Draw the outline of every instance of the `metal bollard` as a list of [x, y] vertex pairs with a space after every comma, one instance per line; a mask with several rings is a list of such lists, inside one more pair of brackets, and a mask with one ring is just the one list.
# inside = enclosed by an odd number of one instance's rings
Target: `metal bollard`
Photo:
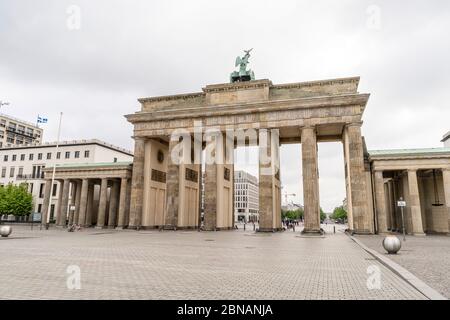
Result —
[[256, 229], [256, 226], [254, 222], [253, 224], [253, 231], [257, 230]]
[[244, 223], [244, 232], [246, 229], [246, 223]]
[[333, 227], [334, 231], [334, 233], [336, 233], [336, 229], [334, 225]]

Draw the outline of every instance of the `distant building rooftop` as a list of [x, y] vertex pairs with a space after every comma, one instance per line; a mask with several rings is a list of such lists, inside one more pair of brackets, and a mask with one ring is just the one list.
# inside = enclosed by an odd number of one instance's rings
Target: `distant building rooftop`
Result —
[[368, 152], [371, 158], [372, 157], [376, 157], [381, 156], [379, 157], [388, 156], [413, 156], [418, 155], [416, 156], [425, 155], [433, 155], [446, 154], [450, 155], [450, 148], [421, 148], [419, 149], [402, 149], [380, 150], [369, 150]]
[[63, 169], [68, 168], [66, 169], [73, 168], [85, 168], [106, 167], [118, 167], [129, 166], [133, 164], [133, 162], [103, 162], [99, 163], [91, 163], [71, 164], [64, 164], [58, 165], [55, 167]]
[[28, 126], [33, 127], [37, 129], [41, 129], [41, 130], [43, 129], [39, 127], [35, 124], [37, 123], [31, 123], [31, 122], [16, 118], [12, 116], [7, 115], [2, 113], [0, 113], [0, 117], [6, 118], [13, 121], [24, 124]]
[[[60, 141], [58, 146], [69, 146], [86, 145], [90, 145], [94, 144], [116, 151], [133, 156], [133, 152], [124, 148], [119, 147], [105, 142], [97, 139], [91, 139], [87, 140], [82, 140]], [[55, 147], [57, 142], [47, 142], [43, 143], [35, 143], [24, 145], [15, 145], [7, 147], [4, 147], [0, 150], [12, 150], [19, 149], [38, 148]]]

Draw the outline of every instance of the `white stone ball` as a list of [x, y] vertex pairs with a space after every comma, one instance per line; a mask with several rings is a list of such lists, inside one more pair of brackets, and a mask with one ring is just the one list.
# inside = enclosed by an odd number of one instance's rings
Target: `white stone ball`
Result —
[[1, 226], [0, 229], [0, 235], [3, 237], [7, 237], [11, 234], [12, 230], [12, 227], [10, 226]]
[[389, 253], [387, 254], [395, 254], [400, 250], [401, 246], [401, 241], [395, 236], [391, 235], [385, 237], [382, 244], [383, 244], [384, 249]]

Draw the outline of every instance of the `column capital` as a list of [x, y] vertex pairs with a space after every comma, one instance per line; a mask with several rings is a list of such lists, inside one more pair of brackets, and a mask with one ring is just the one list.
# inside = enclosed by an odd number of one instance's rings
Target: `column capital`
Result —
[[417, 173], [418, 169], [410, 168], [406, 169], [407, 172], [409, 173], [409, 172], [413, 173]]
[[316, 126], [311, 124], [306, 124], [300, 127], [300, 129], [301, 131], [305, 129], [310, 129], [315, 130], [316, 128]]
[[345, 126], [346, 128], [355, 126], [360, 127], [362, 126], [363, 122], [364, 121], [356, 121], [354, 122], [346, 123]]

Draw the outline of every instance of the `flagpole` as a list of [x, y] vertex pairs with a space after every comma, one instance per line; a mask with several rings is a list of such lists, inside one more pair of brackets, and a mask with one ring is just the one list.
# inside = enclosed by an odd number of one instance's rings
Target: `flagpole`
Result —
[[[50, 193], [49, 202], [47, 210], [46, 225], [48, 227], [50, 219], [51, 207], [52, 198], [53, 194], [53, 187], [55, 178], [56, 168], [56, 161], [55, 161], [53, 165], [52, 178], [51, 182]], [[60, 112], [60, 116], [58, 129], [56, 146], [55, 151], [55, 155], [54, 159], [56, 160], [58, 149], [59, 149], [59, 145], [61, 128], [62, 118], [63, 114], [64, 113]], [[58, 200], [61, 201], [61, 199]]]

